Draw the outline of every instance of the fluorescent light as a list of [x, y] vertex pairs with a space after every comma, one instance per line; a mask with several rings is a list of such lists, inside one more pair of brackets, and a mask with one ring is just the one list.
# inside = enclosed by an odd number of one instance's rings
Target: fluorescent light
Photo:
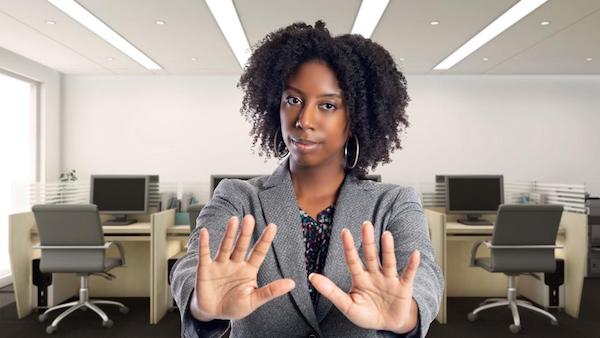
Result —
[[546, 2], [548, 0], [521, 0], [511, 8], [459, 48], [434, 68], [436, 70], [445, 70], [450, 68], [463, 59], [501, 33], [527, 15]]
[[127, 55], [134, 60], [149, 70], [159, 70], [162, 68], [121, 36], [106, 25], [74, 0], [47, 0], [52, 4], [78, 22]]
[[154, 23], [156, 23], [156, 25], [165, 25], [166, 22], [162, 20], [158, 20]]
[[360, 34], [366, 38], [370, 38], [385, 10], [390, 0], [363, 0], [360, 7], [351, 31], [351, 34]]
[[550, 22], [548, 21], [543, 21], [539, 23], [541, 24], [539, 25], [545, 26], [550, 24]]
[[233, 3], [231, 0], [206, 0], [206, 2], [221, 31], [224, 35], [238, 62], [243, 69], [251, 54], [250, 47], [248, 41]]
[[48, 20], [45, 22], [49, 25], [55, 25], [56, 23], [57, 22], [50, 20]]
[[589, 57], [585, 59], [587, 60], [585, 61], [591, 62], [589, 61], [593, 61], [593, 58]]
[[433, 21], [429, 23], [434, 26], [436, 25], [439, 25], [439, 21]]

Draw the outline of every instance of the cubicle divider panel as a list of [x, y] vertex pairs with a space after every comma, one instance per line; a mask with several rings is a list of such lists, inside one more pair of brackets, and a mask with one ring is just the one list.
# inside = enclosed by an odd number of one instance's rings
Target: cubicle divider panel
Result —
[[35, 224], [33, 213], [28, 212], [13, 214], [9, 216], [9, 255], [13, 280], [13, 285], [16, 301], [18, 318], [22, 318], [30, 314], [33, 309], [32, 298], [32, 288], [31, 284], [32, 276], [32, 266], [31, 262], [33, 258], [31, 234], [31, 230]]
[[588, 235], [587, 228], [587, 215], [574, 212], [563, 212], [561, 220], [560, 228], [564, 228], [565, 234], [564, 248], [565, 270], [565, 309], [568, 314], [574, 318], [578, 318], [580, 306], [587, 260], [587, 239]]
[[152, 292], [150, 304], [151, 308], [151, 317], [150, 324], [157, 324], [169, 308], [167, 270], [168, 272], [168, 259], [173, 253], [169, 252], [167, 237], [168, 228], [175, 225], [175, 209], [170, 209], [161, 212], [155, 213], [151, 215], [152, 239], [152, 266], [151, 270], [152, 282]]
[[[427, 218], [429, 229], [430, 238], [434, 249], [436, 263], [439, 265], [445, 278], [446, 274], [446, 254], [445, 256], [446, 248], [446, 231], [445, 229], [446, 225], [445, 214], [431, 209], [423, 209]], [[447, 313], [446, 288], [445, 286], [442, 298], [440, 302], [440, 309], [438, 313], [437, 319], [439, 323], [444, 324], [447, 322]]]

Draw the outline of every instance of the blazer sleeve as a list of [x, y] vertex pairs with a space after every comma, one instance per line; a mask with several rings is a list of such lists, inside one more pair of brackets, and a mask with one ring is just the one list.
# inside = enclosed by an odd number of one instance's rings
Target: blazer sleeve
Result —
[[420, 263], [413, 283], [413, 297], [417, 303], [419, 314], [419, 321], [418, 325], [421, 337], [426, 337], [430, 324], [438, 314], [444, 287], [444, 278], [441, 270], [435, 261], [434, 250], [430, 240], [427, 220], [417, 193], [412, 187], [400, 187], [392, 208], [392, 216], [385, 229], [393, 234], [398, 271], [403, 271], [409, 256], [415, 249], [420, 251]]
[[190, 301], [195, 287], [198, 259], [198, 236], [201, 228], [206, 228], [209, 233], [209, 242], [211, 257], [215, 257], [221, 240], [224, 234], [229, 218], [236, 215], [241, 221], [243, 214], [243, 205], [239, 199], [239, 191], [235, 186], [234, 180], [224, 179], [219, 184], [215, 190], [212, 198], [201, 211], [196, 221], [196, 226], [189, 237], [187, 253], [176, 262], [171, 272], [171, 288], [173, 297], [180, 311], [181, 319], [181, 337], [222, 337], [229, 328], [229, 321], [219, 320], [208, 322], [201, 322], [192, 317], [190, 310]]

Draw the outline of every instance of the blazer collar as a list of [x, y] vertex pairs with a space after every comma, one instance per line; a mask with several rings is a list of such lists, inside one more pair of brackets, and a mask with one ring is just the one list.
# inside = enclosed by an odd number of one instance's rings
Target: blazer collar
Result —
[[[320, 334], [319, 322], [323, 320], [333, 304], [323, 296], [319, 297], [316, 314], [311, 301], [308, 289], [305, 261], [305, 251], [300, 214], [290, 175], [288, 157], [265, 182], [258, 194], [265, 216], [266, 224], [273, 223], [278, 227], [277, 234], [272, 244], [278, 265], [284, 277], [294, 279], [297, 285], [291, 292], [291, 296], [310, 325]], [[371, 206], [373, 183], [360, 180], [353, 176], [346, 175], [337, 200], [334, 214], [331, 238], [323, 274], [329, 278], [339, 287], [347, 293], [351, 287], [351, 279], [345, 263], [344, 252], [341, 240], [341, 232], [343, 228], [348, 228], [353, 236], [356, 248], [360, 248], [361, 240], [361, 225], [369, 211]], [[261, 233], [264, 228], [256, 229]]]

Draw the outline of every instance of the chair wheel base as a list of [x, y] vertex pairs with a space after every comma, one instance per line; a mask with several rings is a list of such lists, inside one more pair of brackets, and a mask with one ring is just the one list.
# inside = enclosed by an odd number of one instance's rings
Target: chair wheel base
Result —
[[510, 326], [509, 324], [509, 329], [511, 333], [515, 334], [519, 332], [521, 330], [521, 326], [519, 325], [511, 324]]
[[57, 328], [58, 330], [57, 326], [53, 326], [51, 325], [46, 327], [46, 332], [47, 334], [51, 334], [55, 332], [56, 332]]
[[129, 308], [125, 307], [119, 307], [119, 311], [121, 314], [125, 314], [129, 313]]
[[38, 317], [39, 322], [44, 322], [47, 318], [48, 317], [44, 314], [40, 314]]
[[477, 318], [477, 314], [476, 314], [472, 312], [470, 312], [469, 314], [468, 312], [467, 318], [469, 321], [474, 322]]
[[109, 319], [107, 320], [102, 322], [102, 326], [106, 328], [111, 328], [113, 325], [113, 321]]
[[87, 306], [82, 306], [80, 309], [80, 310], [85, 312], [86, 311], [88, 310]]
[[558, 320], [556, 320], [552, 319], [551, 321], [551, 325], [556, 326], [558, 326], [559, 325]]

